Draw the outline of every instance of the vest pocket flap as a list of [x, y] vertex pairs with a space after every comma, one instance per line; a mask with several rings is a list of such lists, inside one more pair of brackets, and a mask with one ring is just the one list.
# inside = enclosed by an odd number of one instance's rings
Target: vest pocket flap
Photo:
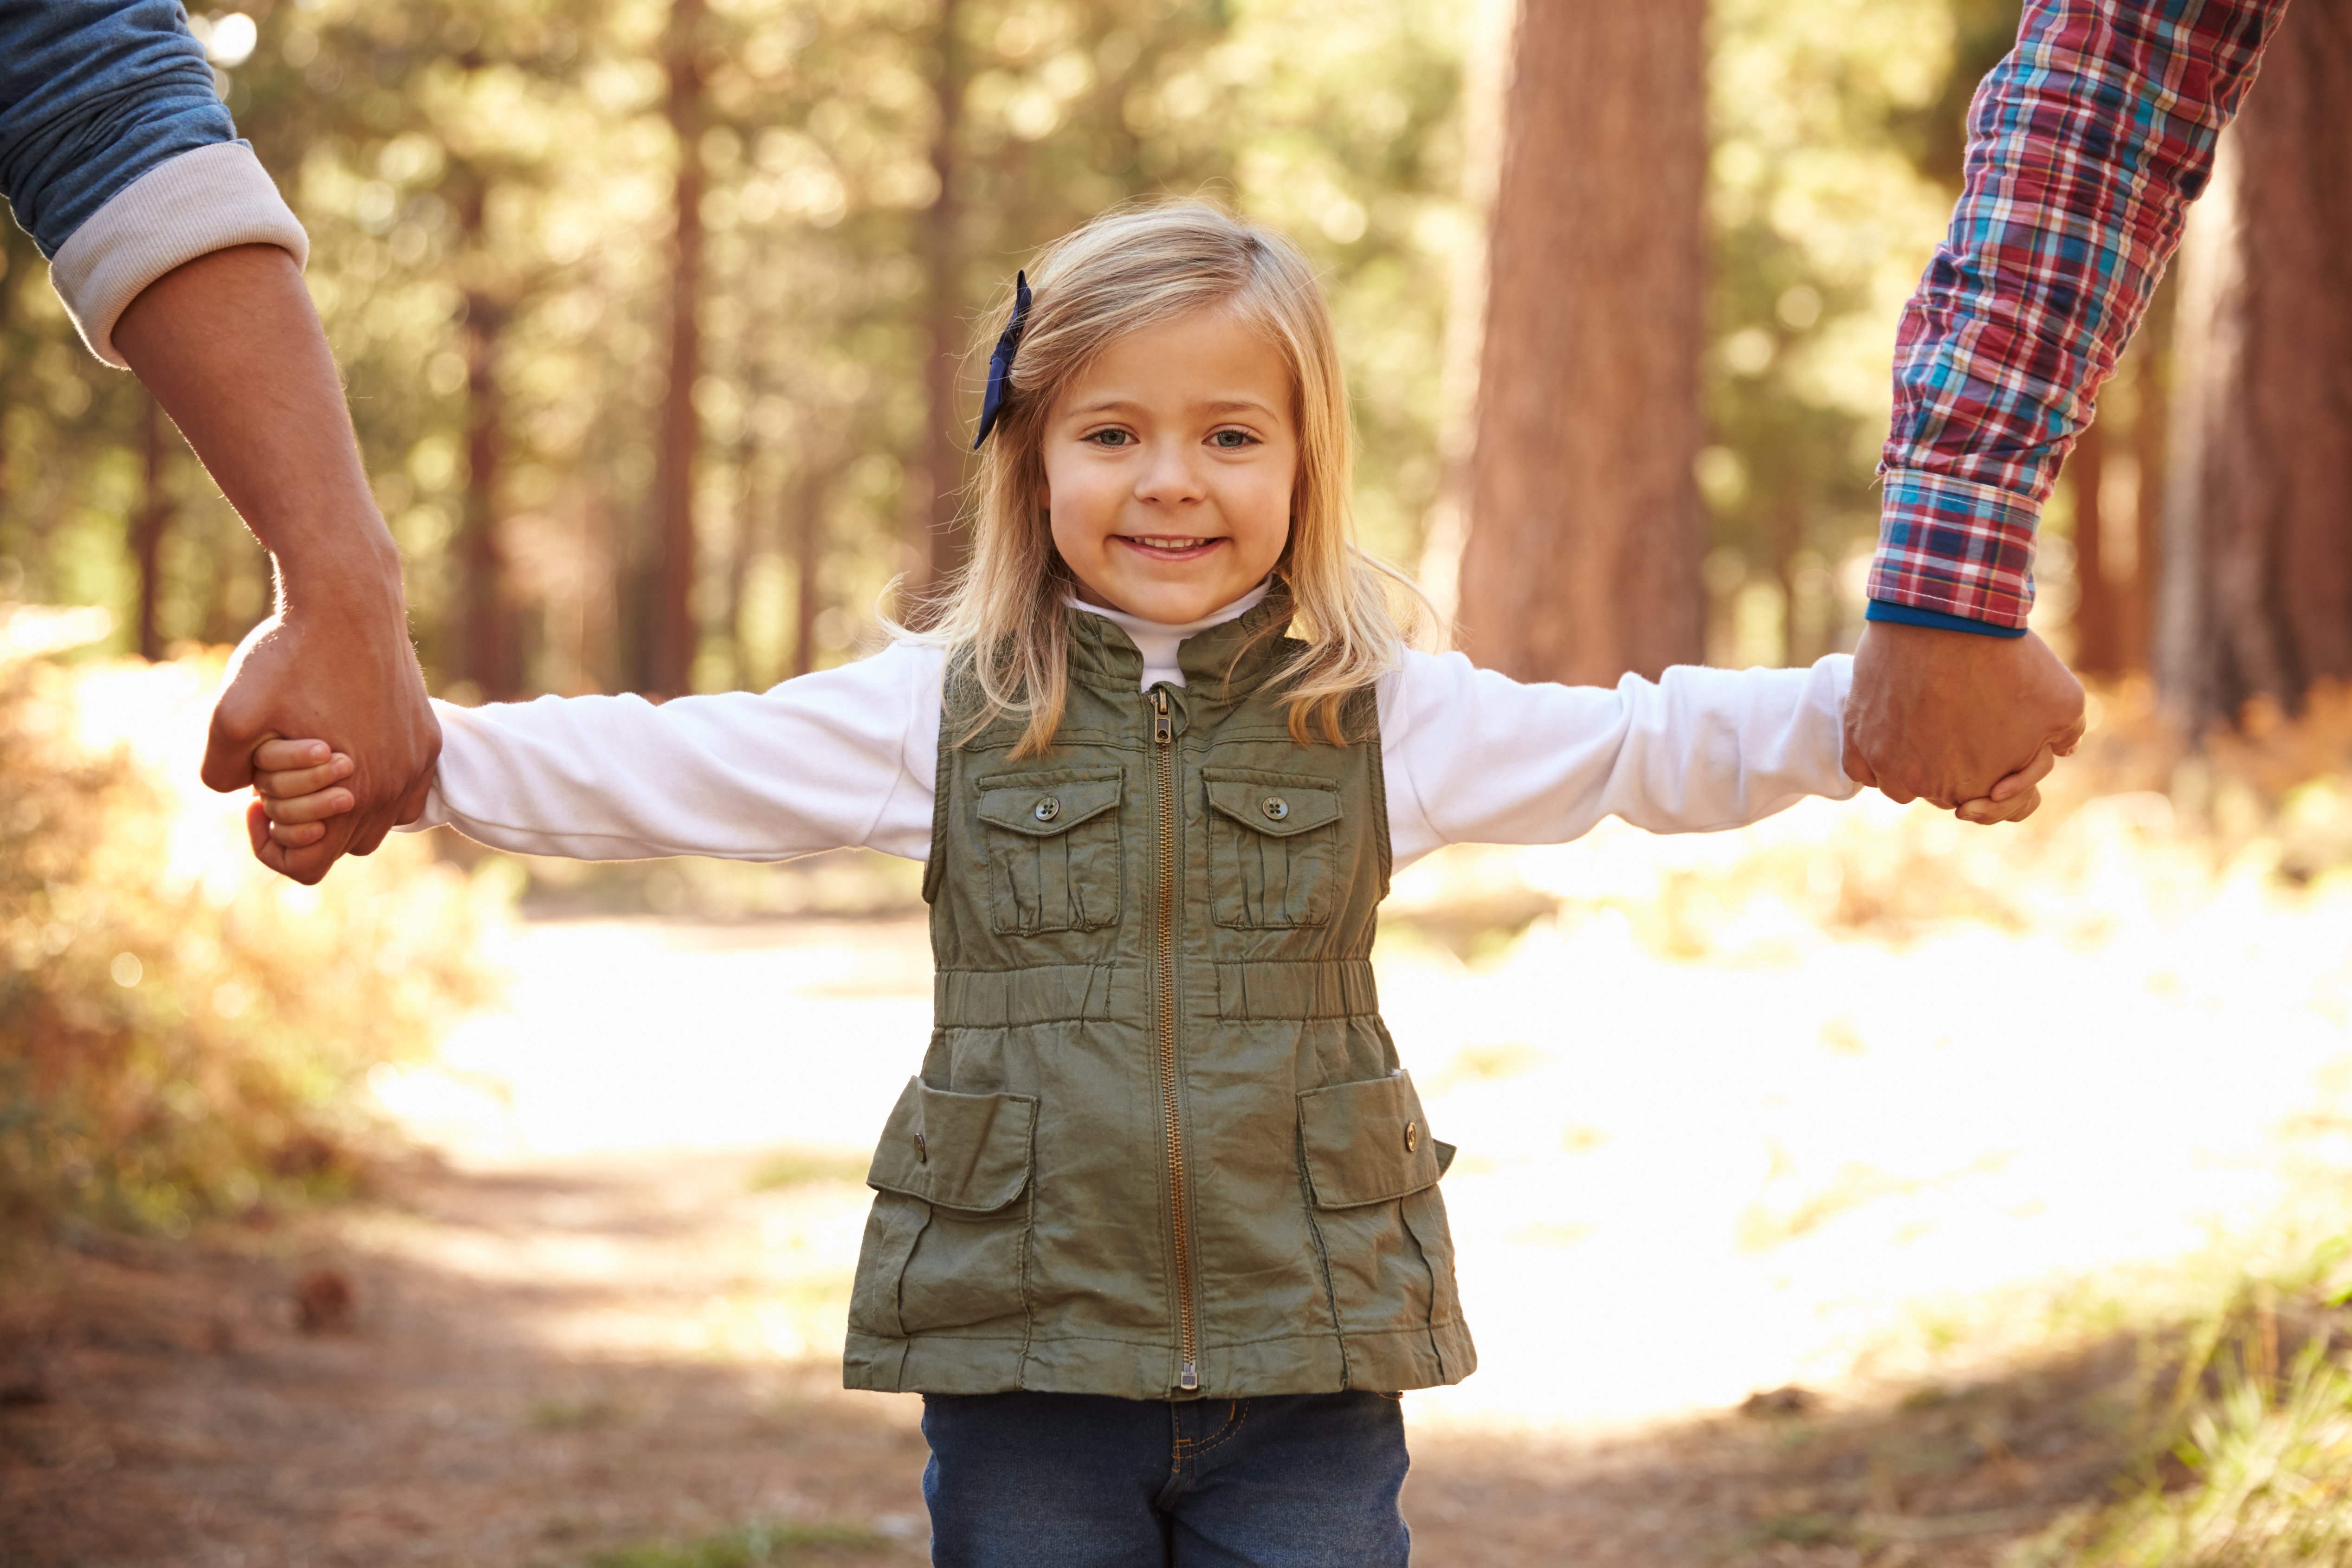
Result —
[[1224, 775], [1213, 770], [1203, 770], [1210, 807], [1232, 821], [1263, 834], [1285, 838], [1337, 821], [1341, 813], [1338, 789], [1322, 781], [1268, 781], [1263, 778]]
[[1003, 1207], [1018, 1197], [1028, 1183], [1036, 1101], [1032, 1097], [1005, 1094], [969, 1095], [938, 1090], [911, 1078], [888, 1118], [866, 1180], [870, 1186], [917, 1197], [944, 1208], [984, 1213]]
[[982, 821], [1032, 837], [1055, 836], [1116, 808], [1121, 796], [1122, 776], [1114, 771], [1096, 776], [1011, 781], [981, 789], [979, 814]]
[[1309, 1181], [1318, 1207], [1342, 1208], [1395, 1199], [1435, 1184], [1442, 1171], [1440, 1146], [1429, 1134], [1427, 1121], [1408, 1074], [1401, 1071], [1388, 1078], [1328, 1086], [1297, 1095], [1301, 1134]]

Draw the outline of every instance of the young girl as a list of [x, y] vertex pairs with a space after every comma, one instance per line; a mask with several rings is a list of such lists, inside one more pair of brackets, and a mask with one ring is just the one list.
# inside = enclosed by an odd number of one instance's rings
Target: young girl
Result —
[[[1045, 252], [992, 364], [971, 559], [936, 626], [860, 663], [749, 692], [651, 704], [624, 695], [438, 711], [446, 740], [427, 818], [504, 850], [600, 860], [694, 853], [766, 862], [855, 844], [927, 862], [938, 1013], [928, 1052], [881, 1133], [846, 1343], [849, 1386], [923, 1393], [935, 1563], [958, 1565], [1401, 1564], [1407, 1558], [1400, 1391], [1456, 1382], [1474, 1369], [1438, 1184], [1449, 1163], [1377, 1011], [1370, 952], [1391, 870], [1447, 843], [1566, 841], [1611, 813], [1658, 832], [1728, 829], [1814, 795], [1851, 797], [1839, 750], [1846, 658], [1792, 671], [1682, 668], [1608, 689], [1527, 685], [1402, 646], [1382, 573], [1349, 543], [1349, 416], [1328, 311], [1307, 264], [1282, 236], [1186, 202], [1110, 213]], [[299, 844], [346, 802], [341, 761], [317, 742], [269, 742], [258, 760], [270, 832]], [[1990, 818], [2028, 800], [2033, 772], [2005, 782]]]

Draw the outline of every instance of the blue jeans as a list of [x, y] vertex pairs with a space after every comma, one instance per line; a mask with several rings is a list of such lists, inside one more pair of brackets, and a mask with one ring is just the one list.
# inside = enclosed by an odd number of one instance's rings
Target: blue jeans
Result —
[[1399, 1398], [1364, 1392], [1181, 1402], [1023, 1392], [981, 1396], [926, 1396], [922, 1428], [931, 1450], [923, 1486], [932, 1521], [934, 1568], [1404, 1568], [1410, 1537], [1397, 1502], [1408, 1465]]

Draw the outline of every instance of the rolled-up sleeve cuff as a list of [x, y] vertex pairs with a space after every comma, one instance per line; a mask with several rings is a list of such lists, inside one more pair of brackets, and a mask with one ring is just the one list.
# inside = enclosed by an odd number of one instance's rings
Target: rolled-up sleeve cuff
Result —
[[124, 188], [81, 225], [57, 252], [51, 266], [52, 281], [86, 343], [100, 360], [121, 368], [126, 364], [112, 344], [111, 330], [123, 309], [152, 282], [190, 260], [215, 251], [248, 244], [272, 244], [290, 253], [299, 267], [308, 263], [308, 236], [249, 146], [242, 142], [220, 142], [184, 152], [160, 164]]
[[1868, 599], [2015, 630], [2024, 628], [2033, 600], [2032, 570], [2039, 507], [2032, 498], [1994, 486], [1914, 470], [1890, 469], [1885, 476], [1880, 538], [1867, 589]]

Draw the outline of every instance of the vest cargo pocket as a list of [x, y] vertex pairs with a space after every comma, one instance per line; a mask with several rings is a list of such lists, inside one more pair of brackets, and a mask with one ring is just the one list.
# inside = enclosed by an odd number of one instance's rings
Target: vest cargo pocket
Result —
[[887, 1124], [866, 1180], [877, 1190], [853, 1290], [850, 1325], [860, 1332], [891, 1338], [1023, 1317], [1023, 1256], [1028, 1234], [1031, 1149], [1037, 1103], [1033, 1097], [1005, 1094], [971, 1095], [940, 1091], [914, 1078], [903, 1092]]
[[1024, 935], [1108, 927], [1118, 920], [1121, 880], [1118, 815], [1123, 773], [1113, 768], [1013, 775], [980, 780], [979, 817], [986, 826], [992, 872], [989, 893], [992, 925], [996, 933]]
[[1220, 925], [1243, 928], [1281, 928], [1323, 925], [1329, 918], [1340, 810], [1339, 790], [1329, 779], [1296, 778], [1261, 771], [1203, 768], [1209, 808], [1210, 871], [1214, 920]]
[[1436, 1185], [1454, 1151], [1433, 1138], [1410, 1076], [1401, 1071], [1387, 1078], [1327, 1086], [1297, 1095], [1301, 1154], [1316, 1232], [1324, 1255], [1338, 1325], [1342, 1333], [1371, 1333], [1425, 1329], [1458, 1317], [1450, 1239]]

